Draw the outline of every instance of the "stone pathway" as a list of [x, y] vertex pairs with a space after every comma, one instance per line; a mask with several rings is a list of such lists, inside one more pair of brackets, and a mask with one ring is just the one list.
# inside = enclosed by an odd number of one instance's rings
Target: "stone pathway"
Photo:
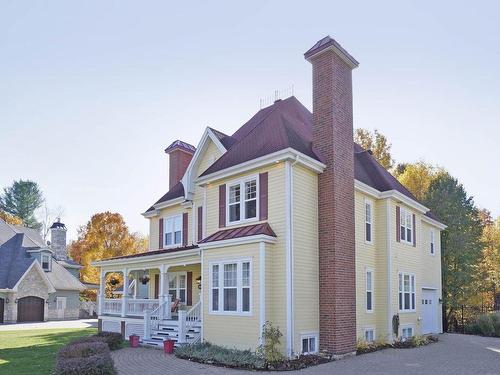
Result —
[[83, 319], [79, 320], [53, 321], [42, 322], [22, 323], [0, 325], [0, 331], [32, 330], [39, 329], [59, 329], [84, 328], [97, 327], [97, 319]]
[[[419, 375], [423, 374], [428, 375], [436, 374], [443, 375], [500, 375], [500, 339], [454, 334], [439, 335], [440, 342], [428, 346], [414, 349], [389, 349], [313, 367], [297, 372], [285, 372], [281, 374], [299, 373], [306, 375], [334, 374], [351, 375]], [[179, 359], [172, 355], [167, 355], [158, 349], [138, 348], [127, 348], [112, 352], [115, 363], [120, 375], [133, 375], [142, 374], [146, 375], [175, 374], [187, 375], [196, 374], [217, 374], [221, 375], [230, 374], [250, 374], [250, 372], [216, 367], [195, 363]], [[262, 371], [255, 374], [264, 374]]]

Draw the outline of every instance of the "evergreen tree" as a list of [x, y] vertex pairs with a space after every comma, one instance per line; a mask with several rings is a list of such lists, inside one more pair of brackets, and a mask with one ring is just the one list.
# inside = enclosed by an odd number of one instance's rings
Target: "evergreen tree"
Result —
[[44, 200], [43, 195], [37, 183], [29, 180], [14, 181], [10, 187], [4, 188], [4, 194], [0, 198], [0, 209], [22, 220], [23, 225], [27, 227], [38, 229], [40, 228], [40, 224], [35, 217], [35, 211], [40, 208]]

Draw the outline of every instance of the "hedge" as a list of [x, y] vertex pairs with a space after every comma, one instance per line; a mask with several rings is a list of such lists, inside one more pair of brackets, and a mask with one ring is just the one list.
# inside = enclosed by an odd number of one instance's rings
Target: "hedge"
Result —
[[488, 336], [500, 337], [500, 312], [494, 313], [481, 315], [474, 321], [465, 327], [465, 332], [469, 334]]
[[100, 341], [89, 342], [73, 342], [68, 344], [59, 350], [56, 363], [54, 375], [115, 375], [116, 373], [108, 344]]

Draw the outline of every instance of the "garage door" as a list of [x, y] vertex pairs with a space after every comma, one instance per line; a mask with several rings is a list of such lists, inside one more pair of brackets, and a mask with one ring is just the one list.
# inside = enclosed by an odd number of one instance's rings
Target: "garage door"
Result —
[[438, 307], [437, 294], [436, 290], [424, 289], [422, 291], [422, 301], [421, 299], [422, 307], [422, 334], [434, 333], [438, 333]]
[[17, 314], [17, 322], [27, 322], [44, 321], [44, 301], [42, 298], [31, 296], [18, 299], [17, 304], [18, 313]]

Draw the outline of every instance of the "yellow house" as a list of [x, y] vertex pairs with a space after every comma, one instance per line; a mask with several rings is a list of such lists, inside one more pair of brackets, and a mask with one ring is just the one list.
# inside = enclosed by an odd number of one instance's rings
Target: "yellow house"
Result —
[[[255, 350], [262, 341], [262, 327], [267, 320], [282, 331], [283, 352], [288, 356], [325, 350], [339, 356], [355, 353], [356, 341], [382, 339], [388, 341], [420, 334], [441, 332], [441, 285], [440, 232], [445, 226], [365, 150], [353, 142], [351, 71], [359, 64], [335, 40], [326, 36], [305, 53], [305, 57], [313, 66], [313, 113], [292, 96], [262, 109], [230, 136], [207, 127], [196, 147], [181, 141], [174, 141], [165, 151], [169, 156], [169, 191], [142, 214], [150, 223], [150, 248], [147, 253], [103, 260], [95, 263], [101, 270], [101, 291], [99, 297], [99, 329], [139, 335], [144, 344], [159, 345], [168, 337], [182, 344], [205, 341], [229, 347]], [[120, 299], [106, 299], [104, 295], [104, 277], [111, 272], [123, 273], [125, 287]]]

